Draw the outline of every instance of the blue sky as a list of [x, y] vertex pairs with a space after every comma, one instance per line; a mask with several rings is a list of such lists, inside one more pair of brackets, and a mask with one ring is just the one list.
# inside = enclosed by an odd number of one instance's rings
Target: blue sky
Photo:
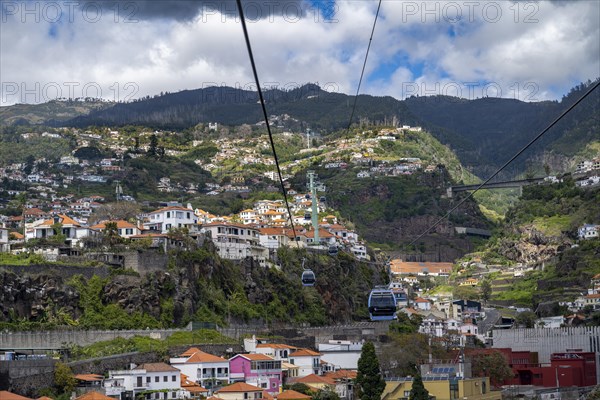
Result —
[[[239, 21], [235, 14], [235, 4], [232, 0], [208, 1], [165, 1], [155, 0], [121, 1], [117, 12], [105, 3], [83, 0], [77, 8], [68, 9], [69, 2], [54, 2], [62, 14], [55, 22], [51, 9], [43, 9], [45, 3], [26, 0], [2, 3], [0, 31], [1, 105], [52, 100], [48, 88], [59, 88], [64, 97], [80, 97], [98, 90], [105, 99], [126, 101], [138, 97], [214, 85], [249, 87], [253, 81]], [[454, 94], [469, 98], [497, 95], [529, 101], [559, 99], [575, 84], [600, 76], [600, 2], [595, 0], [522, 2], [495, 1], [473, 2], [383, 0], [361, 93], [402, 98], [409, 95]], [[377, 1], [282, 0], [273, 2], [244, 2], [255, 7], [246, 14], [261, 14], [248, 25], [262, 82], [271, 86], [292, 87], [312, 82], [343, 93], [355, 93], [377, 6]], [[24, 11], [36, 4], [41, 7], [28, 14]], [[94, 13], [98, 6], [103, 7], [100, 17]], [[295, 10], [302, 10], [301, 16], [295, 15]]]

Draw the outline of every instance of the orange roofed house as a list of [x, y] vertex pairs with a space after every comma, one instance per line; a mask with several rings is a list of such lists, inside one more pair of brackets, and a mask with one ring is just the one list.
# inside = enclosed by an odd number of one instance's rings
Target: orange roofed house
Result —
[[150, 391], [161, 391], [161, 399], [180, 399], [184, 398], [184, 392], [181, 388], [181, 371], [165, 363], [145, 363], [129, 370], [115, 370], [109, 371], [109, 378], [104, 380], [104, 387], [107, 395], [121, 397], [122, 395], [131, 396], [136, 399], [138, 394]]
[[[65, 236], [67, 241], [73, 246], [77, 245], [78, 241], [86, 237], [98, 234], [98, 231], [82, 225], [79, 222], [68, 216], [63, 214], [59, 214], [47, 220], [39, 220], [30, 224], [26, 224], [25, 231], [25, 240], [27, 241], [33, 239], [43, 239], [51, 237], [57, 234], [61, 234]], [[59, 230], [59, 232], [55, 232], [55, 228]]]
[[220, 399], [225, 400], [257, 400], [263, 398], [263, 389], [253, 385], [248, 384], [244, 382], [238, 382], [220, 389], [216, 392], [216, 396]]
[[178, 356], [170, 359], [170, 364], [179, 370], [191, 380], [198, 383], [203, 387], [212, 392], [216, 389], [222, 386], [230, 383], [229, 374], [229, 361], [221, 357], [204, 352], [197, 348], [193, 347]]

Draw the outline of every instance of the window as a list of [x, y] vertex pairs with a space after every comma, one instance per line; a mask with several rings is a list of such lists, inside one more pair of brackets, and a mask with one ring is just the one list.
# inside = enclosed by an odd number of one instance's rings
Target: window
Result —
[[186, 213], [187, 219], [190, 219], [190, 213], [188, 212]]
[[167, 212], [167, 218], [170, 218], [171, 214], [170, 212]]
[[146, 383], [150, 383], [151, 382], [151, 378], [150, 377], [146, 377]]
[[159, 382], [159, 376], [156, 376], [155, 378], [155, 382]]
[[176, 380], [176, 375], [172, 375], [172, 381], [175, 382]]
[[126, 235], [130, 235], [133, 234], [133, 229], [131, 228], [127, 228], [126, 231]]
[[168, 376], [165, 375], [163, 378], [163, 382], [168, 382]]
[[404, 397], [409, 398], [410, 396], [410, 392], [409, 390], [405, 390], [404, 393]]

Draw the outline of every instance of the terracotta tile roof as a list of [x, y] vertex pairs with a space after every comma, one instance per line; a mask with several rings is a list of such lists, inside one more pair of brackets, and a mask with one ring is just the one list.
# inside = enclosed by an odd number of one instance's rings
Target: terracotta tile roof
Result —
[[279, 394], [277, 397], [278, 400], [296, 400], [311, 399], [311, 396], [303, 394], [299, 392], [292, 390], [286, 390]]
[[320, 356], [321, 354], [317, 352], [307, 349], [298, 349], [300, 350], [294, 352], [290, 354], [290, 357], [294, 357], [311, 356]]
[[417, 297], [414, 301], [414, 302], [419, 303], [430, 303], [429, 301], [420, 297]]
[[209, 363], [209, 362], [213, 363], [217, 362], [228, 363], [228, 360], [225, 359], [199, 350], [199, 351], [195, 352], [186, 362], [187, 363]]
[[600, 298], [600, 293], [596, 294], [590, 294], [585, 296], [585, 298], [591, 299], [595, 299]]
[[114, 400], [113, 398], [106, 396], [105, 395], [95, 391], [92, 391], [76, 398], [75, 400]]
[[335, 381], [332, 379], [328, 377], [323, 376], [323, 377], [313, 374], [307, 376], [299, 378], [294, 382], [296, 382], [308, 384], [313, 383], [313, 384], [317, 383], [331, 385], [335, 385]]
[[[323, 229], [319, 229], [319, 238], [323, 239], [324, 238], [330, 238], [335, 236], [331, 234], [331, 233]], [[314, 238], [314, 231], [312, 230], [308, 231], [303, 235], [306, 236], [308, 238]]]
[[252, 353], [250, 354], [241, 354], [237, 355], [240, 356], [252, 361], [273, 361], [274, 359], [268, 355], [256, 353]]
[[453, 263], [443, 262], [407, 262], [397, 259], [390, 261], [390, 266], [392, 273], [401, 274], [412, 274], [421, 273], [426, 271], [429, 273], [448, 273], [452, 272]]
[[136, 369], [143, 369], [147, 371], [148, 372], [165, 372], [172, 371], [181, 372], [176, 368], [171, 366], [165, 363], [159, 362], [161, 363], [147, 363], [139, 365]]
[[163, 237], [168, 237], [167, 234], [155, 233], [145, 233], [143, 234], [139, 234], [130, 236], [130, 238], [135, 239], [140, 238], [144, 238]]
[[[58, 214], [59, 222], [60, 224], [65, 225], [81, 226], [78, 222], [71, 218], [63, 214]], [[53, 218], [46, 220], [40, 225], [43, 226], [51, 226], [55, 223]]]
[[103, 375], [91, 374], [78, 374], [74, 376], [74, 378], [81, 381], [92, 382], [102, 381], [105, 377]]
[[200, 385], [193, 381], [189, 379], [187, 375], [181, 374], [181, 388], [186, 390], [191, 393], [200, 394], [209, 392], [208, 391], [208, 390], [200, 386]]
[[127, 228], [137, 228], [135, 225], [127, 221], [122, 220], [119, 220], [115, 221], [104, 221], [95, 225], [94, 225], [90, 228], [97, 229], [104, 229], [106, 228], [106, 224], [110, 222], [113, 222], [117, 224], [117, 228], [122, 228], [120, 229]]
[[264, 348], [283, 349], [296, 349], [296, 347], [290, 346], [285, 344], [265, 343], [260, 343], [262, 344], [257, 344], [256, 348]]
[[288, 229], [280, 227], [269, 227], [265, 228], [260, 228], [259, 230], [260, 234], [265, 235], [289, 235], [289, 231], [292, 229]]
[[13, 237], [17, 240], [23, 239], [24, 237], [25, 236], [18, 232], [10, 232], [9, 235], [13, 235]]
[[268, 391], [263, 390], [262, 393], [262, 399], [265, 400], [273, 400], [275, 399], [274, 396], [267, 392]]
[[193, 355], [195, 353], [200, 351], [200, 349], [195, 347], [192, 347], [190, 348], [183, 353], [179, 355], [181, 356], [179, 357], [189, 357]]
[[0, 400], [32, 400], [32, 399], [7, 391], [0, 391]]
[[41, 396], [43, 397], [39, 397], [38, 399], [35, 400], [53, 400], [52, 398], [45, 396]]
[[326, 373], [325, 376], [326, 377], [336, 380], [341, 379], [356, 379], [357, 375], [357, 371], [341, 369], [341, 370]]
[[262, 392], [262, 389], [258, 387], [248, 384], [244, 382], [238, 382], [231, 385], [222, 388], [216, 391], [216, 393], [222, 393], [243, 392]]

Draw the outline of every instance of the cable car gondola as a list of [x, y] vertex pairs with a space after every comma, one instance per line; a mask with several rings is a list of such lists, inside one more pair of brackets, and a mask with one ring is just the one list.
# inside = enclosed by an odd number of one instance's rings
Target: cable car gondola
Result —
[[304, 265], [305, 259], [303, 259], [302, 262], [302, 266], [304, 270], [302, 274], [301, 279], [303, 286], [305, 286], [310, 287], [315, 285], [316, 279], [315, 273], [310, 269], [309, 268], [305, 268]]
[[331, 256], [336, 256], [338, 253], [338, 247], [336, 246], [329, 246], [328, 250], [328, 254]]
[[370, 293], [368, 303], [368, 308], [371, 321], [391, 320], [396, 319], [396, 306], [397, 304], [396, 299], [392, 291], [387, 288], [374, 288]]

